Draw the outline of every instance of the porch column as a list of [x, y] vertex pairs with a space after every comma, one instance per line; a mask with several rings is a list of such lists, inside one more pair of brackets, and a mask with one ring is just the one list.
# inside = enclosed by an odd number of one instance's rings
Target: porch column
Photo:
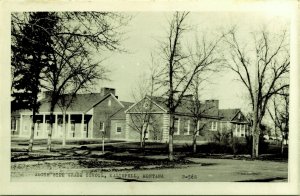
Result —
[[129, 125], [130, 121], [130, 116], [129, 115], [131, 114], [126, 114], [126, 119], [125, 134], [125, 138], [128, 142], [129, 138], [130, 124]]
[[48, 134], [44, 134], [46, 133], [45, 126], [46, 128], [45, 119], [45, 114], [43, 114], [43, 122], [42, 135], [46, 135]]
[[68, 114], [68, 122], [67, 133], [66, 138], [68, 138], [70, 133], [71, 127], [71, 114]]
[[169, 130], [170, 118], [169, 114], [164, 113], [163, 116], [163, 120], [162, 139], [163, 142], [168, 142], [169, 140]]
[[83, 139], [84, 137], [84, 114], [82, 114], [81, 128], [81, 133]]
[[90, 136], [91, 134], [90, 138], [93, 138], [93, 124], [94, 124], [93, 120], [93, 116], [92, 114], [91, 121], [91, 132]]
[[20, 130], [19, 135], [22, 136], [23, 134], [23, 116], [24, 115], [20, 114], [20, 128], [19, 132]]
[[237, 130], [238, 128], [236, 123], [235, 128], [235, 135], [237, 138]]
[[58, 122], [57, 124], [58, 119], [58, 115], [56, 113], [55, 116], [55, 134], [51, 133], [54, 135], [56, 135], [58, 131]]

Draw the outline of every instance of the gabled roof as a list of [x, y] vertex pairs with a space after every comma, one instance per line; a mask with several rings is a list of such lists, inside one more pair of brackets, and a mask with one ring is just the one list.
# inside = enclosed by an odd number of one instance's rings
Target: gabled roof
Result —
[[126, 115], [125, 111], [132, 105], [134, 104], [130, 102], [126, 102], [122, 101], [121, 102], [124, 106], [124, 108], [122, 108], [112, 115], [111, 118], [112, 120], [125, 119], [126, 119]]
[[[107, 98], [107, 97], [111, 96], [116, 99], [120, 106], [125, 107], [126, 104], [127, 106], [129, 102], [122, 102], [118, 100], [117, 99], [113, 94], [109, 93], [103, 96], [103, 94], [99, 93], [91, 93], [87, 94], [78, 94], [74, 97], [73, 98], [71, 105], [67, 108], [67, 112], [72, 112], [85, 113]], [[46, 97], [40, 101], [41, 103], [39, 110], [39, 112], [49, 112], [50, 110], [50, 97]], [[54, 112], [61, 112], [61, 108], [56, 104], [55, 109], [54, 107]], [[64, 97], [67, 100], [72, 98], [70, 94], [65, 94]], [[30, 111], [28, 110], [22, 110], [25, 111]]]
[[[189, 115], [191, 115], [192, 114], [191, 109], [191, 107], [193, 103], [191, 100], [187, 99], [182, 99], [181, 103], [180, 103], [176, 109], [176, 114]], [[150, 96], [146, 96], [146, 98], [147, 98], [166, 112], [168, 111], [168, 109], [167, 105], [168, 99], [163, 97]], [[210, 109], [206, 103], [201, 104], [201, 105], [203, 113], [202, 115], [206, 117], [211, 117], [218, 118], [218, 108], [216, 107], [211, 107]], [[134, 105], [130, 107], [133, 107], [137, 104], [137, 103]], [[128, 108], [130, 109], [132, 108]], [[127, 112], [126, 110], [125, 112]]]
[[[99, 93], [91, 93], [87, 94], [78, 94], [74, 97], [73, 98], [72, 102], [67, 110], [67, 112], [71, 112], [69, 111], [76, 112], [84, 112], [90, 109], [91, 108], [100, 101], [102, 101], [107, 95], [104, 96]], [[50, 108], [50, 98], [48, 97], [45, 98], [41, 100], [41, 105], [39, 111], [42, 112], [49, 112]], [[60, 106], [56, 105], [54, 111], [57, 112], [61, 112]], [[67, 100], [72, 98], [70, 94], [66, 94], [64, 95]]]
[[[240, 113], [244, 116], [241, 111], [240, 109], [220, 109], [219, 112], [220, 116], [222, 117], [221, 120], [228, 121], [233, 121], [237, 115], [239, 113]], [[241, 120], [247, 121], [247, 119], [245, 117]]]

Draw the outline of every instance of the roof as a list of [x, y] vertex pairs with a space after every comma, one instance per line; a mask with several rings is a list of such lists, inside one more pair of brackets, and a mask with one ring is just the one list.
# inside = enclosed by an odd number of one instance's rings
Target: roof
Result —
[[[67, 111], [68, 112], [72, 111], [73, 112], [85, 112], [90, 109], [96, 104], [104, 99], [108, 95], [103, 96], [102, 94], [98, 93], [91, 93], [87, 94], [78, 94], [74, 97], [73, 98], [72, 102], [68, 108]], [[41, 100], [41, 105], [39, 111], [42, 112], [49, 112], [50, 108], [50, 101], [49, 97], [47, 97]], [[55, 112], [61, 112], [61, 108], [57, 105], [56, 104], [54, 111]], [[66, 100], [71, 99], [71, 95], [67, 94], [65, 94], [64, 97]]]
[[[182, 99], [181, 103], [180, 103], [176, 109], [176, 114], [183, 114], [187, 115], [192, 114], [191, 107], [193, 103], [193, 101], [189, 99]], [[203, 111], [203, 116], [218, 117], [219, 117], [218, 112], [218, 105], [209, 105], [209, 102], [203, 102], [205, 103], [201, 103], [202, 113]], [[156, 104], [166, 111], [168, 111], [167, 102], [168, 104], [168, 99], [163, 97], [150, 96], [146, 96]]]
[[[104, 95], [100, 93], [91, 93], [87, 94], [77, 94], [73, 99], [70, 105], [67, 109], [67, 112], [72, 112], [85, 113], [87, 112], [97, 104], [99, 103], [108, 97], [112, 95], [111, 93]], [[46, 97], [40, 101], [41, 105], [40, 104], [39, 112], [49, 112], [50, 110], [50, 97]], [[54, 109], [54, 112], [60, 112], [62, 111], [58, 104], [57, 103]], [[118, 101], [127, 108], [128, 105], [132, 105], [132, 103], [128, 102]], [[68, 100], [72, 99], [71, 95], [70, 94], [66, 94], [62, 96], [66, 99], [64, 100]], [[15, 112], [18, 113], [22, 111], [30, 111], [28, 110], [19, 110]]]
[[135, 103], [121, 101], [121, 103], [126, 107], [122, 108], [112, 115], [111, 118], [112, 120], [125, 119], [126, 119], [126, 115], [125, 111], [132, 105]]
[[237, 113], [241, 111], [240, 109], [219, 109], [219, 116], [223, 117], [222, 118], [222, 120], [226, 121], [230, 121], [235, 117]]

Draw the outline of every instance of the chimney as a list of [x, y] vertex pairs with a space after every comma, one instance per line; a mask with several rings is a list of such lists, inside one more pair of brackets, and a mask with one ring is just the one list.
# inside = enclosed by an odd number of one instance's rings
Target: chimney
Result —
[[106, 94], [113, 93], [111, 94], [115, 95], [115, 89], [114, 88], [110, 88], [104, 87], [102, 88], [101, 89], [100, 95], [101, 94], [103, 96], [108, 95]]

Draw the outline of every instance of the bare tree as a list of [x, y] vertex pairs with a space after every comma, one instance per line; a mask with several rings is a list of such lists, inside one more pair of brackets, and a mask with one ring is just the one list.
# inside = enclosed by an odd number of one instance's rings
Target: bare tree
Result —
[[[51, 151], [51, 138], [53, 126], [53, 111], [60, 97], [65, 91], [76, 92], [97, 83], [99, 79], [104, 79], [106, 71], [101, 63], [94, 58], [95, 54], [103, 59], [100, 55], [103, 50], [124, 52], [125, 51], [120, 45], [123, 37], [123, 33], [120, 28], [127, 24], [130, 19], [130, 17], [118, 13], [106, 12], [51, 12], [51, 16], [55, 14], [56, 24], [52, 31], [39, 26], [40, 33], [48, 35], [52, 41], [51, 46], [52, 50], [49, 55], [52, 57], [48, 67], [43, 72], [41, 76], [43, 80], [41, 87], [51, 91], [50, 110], [50, 130], [48, 134], [48, 141], [47, 148]], [[28, 16], [30, 13], [25, 12], [21, 14], [17, 13], [12, 14], [13, 28], [18, 30], [28, 23]], [[70, 89], [71, 85], [67, 83], [75, 83], [79, 84], [74, 89]], [[37, 23], [31, 25], [34, 29]], [[51, 17], [47, 20], [51, 21]], [[30, 40], [31, 37], [26, 38]]]
[[[128, 125], [130, 126], [139, 133], [140, 137], [140, 148], [143, 149], [145, 148], [146, 133], [148, 129], [149, 126], [152, 125], [156, 124], [155, 121], [155, 114], [153, 114], [153, 105], [154, 107], [152, 100], [151, 100], [155, 93], [158, 89], [156, 89], [156, 80], [159, 74], [159, 70], [155, 63], [154, 64], [154, 59], [152, 55], [151, 56], [151, 64], [149, 67], [150, 74], [145, 73], [141, 80], [133, 91], [132, 96], [135, 101], [135, 102], [139, 102], [140, 100], [144, 100], [145, 102], [144, 104], [136, 105], [138, 113], [130, 113], [130, 122], [132, 122]], [[152, 127], [156, 130], [156, 126]]]
[[288, 36], [287, 31], [284, 31], [280, 34], [272, 34], [266, 30], [261, 31], [256, 33], [252, 33], [253, 37], [248, 43], [242, 44], [237, 37], [236, 29], [232, 29], [225, 40], [229, 47], [228, 52], [229, 50], [228, 62], [227, 67], [235, 73], [246, 89], [249, 97], [253, 112], [253, 117], [252, 136], [253, 140], [252, 151], [252, 157], [254, 158], [258, 157], [258, 151], [259, 135], [260, 133], [259, 128], [265, 115], [268, 103], [272, 96], [278, 93], [284, 88], [288, 86], [288, 77], [290, 61], [290, 57], [288, 45]]
[[169, 141], [169, 160], [173, 161], [173, 144], [174, 126], [176, 109], [181, 104], [182, 100], [187, 93], [194, 78], [198, 73], [208, 68], [213, 64], [219, 63], [219, 59], [215, 57], [215, 51], [221, 39], [216, 39], [218, 40], [207, 45], [202, 45], [198, 41], [195, 52], [190, 49], [185, 50], [182, 44], [184, 38], [184, 34], [189, 29], [186, 23], [187, 18], [189, 14], [188, 12], [175, 12], [169, 24], [169, 30], [167, 38], [167, 41], [162, 43], [162, 68], [161, 75], [159, 80], [160, 84], [167, 87], [166, 95], [168, 100], [167, 102], [168, 112], [170, 116]]
[[[268, 112], [274, 124], [275, 128], [275, 133], [277, 128], [280, 130], [281, 136], [281, 154], [283, 154], [284, 150], [284, 142], [288, 140], [289, 124], [289, 88], [285, 88], [280, 91], [277, 95], [272, 98], [272, 107], [268, 107]], [[273, 113], [272, 111], [273, 108]]]
[[[74, 39], [72, 35], [67, 37], [67, 39], [61, 39], [62, 42], [60, 46], [57, 46], [55, 54], [55, 62], [50, 66], [44, 74], [44, 80], [45, 84], [43, 88], [51, 92], [50, 99], [50, 127], [48, 135], [47, 149], [51, 152], [51, 140], [53, 128], [54, 118], [53, 112], [57, 104], [61, 108], [63, 112], [63, 116], [64, 126], [65, 128], [65, 117], [66, 111], [72, 102], [74, 97], [76, 96], [76, 93], [81, 92], [89, 91], [98, 81], [106, 79], [106, 75], [107, 71], [101, 64], [97, 62], [93, 62], [90, 52], [84, 47], [83, 43], [79, 42], [75, 43], [69, 39]], [[65, 141], [65, 129], [64, 131], [64, 135], [63, 144]], [[66, 96], [67, 93], [70, 96]]]

